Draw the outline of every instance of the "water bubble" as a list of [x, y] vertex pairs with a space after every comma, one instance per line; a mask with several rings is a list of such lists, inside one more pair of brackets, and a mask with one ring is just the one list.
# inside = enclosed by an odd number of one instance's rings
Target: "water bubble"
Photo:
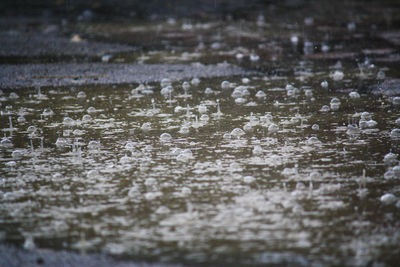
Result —
[[[340, 107], [340, 102], [338, 98], [333, 98], [330, 104], [330, 109], [333, 111], [338, 111]], [[337, 100], [338, 101], [333, 101], [333, 100]]]
[[352, 99], [359, 99], [360, 98], [360, 94], [358, 93], [359, 92], [353, 91], [349, 93], [349, 97]]
[[169, 85], [170, 86], [163, 87], [160, 92], [164, 97], [168, 97], [169, 95], [173, 93], [173, 87]]
[[259, 60], [261, 58], [256, 54], [251, 53], [249, 57], [250, 57], [250, 61], [255, 62]]
[[69, 117], [65, 117], [63, 120], [63, 124], [69, 126], [70, 126], [74, 125], [75, 121], [71, 118]]
[[83, 122], [87, 122], [92, 121], [92, 117], [88, 114], [84, 114], [86, 115], [83, 115], [82, 120]]
[[312, 97], [313, 95], [313, 91], [310, 89], [306, 89], [304, 92], [306, 97]]
[[160, 84], [162, 88], [164, 88], [171, 85], [172, 83], [170, 79], [166, 78], [165, 78], [161, 80]]
[[88, 108], [87, 111], [89, 114], [94, 113], [98, 112], [97, 111], [96, 108], [95, 108], [91, 106], [91, 107]]
[[23, 151], [21, 150], [16, 150], [12, 151], [12, 155], [11, 153], [13, 159], [20, 159], [22, 157], [23, 153]]
[[238, 60], [242, 60], [244, 57], [245, 56], [241, 53], [237, 53], [236, 55], [236, 59]]
[[299, 37], [296, 35], [292, 35], [290, 38], [291, 43], [295, 45], [297, 45], [299, 41]]
[[221, 88], [224, 90], [231, 88], [230, 87], [230, 82], [228, 81], [223, 81], [221, 84]]
[[141, 129], [142, 131], [147, 132], [148, 132], [152, 129], [151, 124], [150, 122], [146, 122], [142, 124]]
[[176, 157], [176, 160], [179, 161], [186, 162], [192, 159], [193, 159], [193, 155], [191, 150], [189, 149], [185, 149], [181, 151], [180, 152]]
[[242, 83], [247, 84], [250, 82], [250, 79], [249, 79], [245, 77], [243, 78], [242, 79]]
[[393, 105], [397, 105], [396, 106], [400, 105], [400, 97], [396, 96], [397, 97], [393, 97], [392, 100]]
[[215, 93], [214, 90], [210, 89], [212, 88], [207, 87], [204, 92], [206, 95], [210, 95]]
[[356, 26], [355, 22], [349, 22], [347, 25], [347, 29], [350, 31], [355, 31], [356, 27]]
[[361, 119], [364, 120], [371, 120], [372, 118], [371, 114], [368, 112], [362, 112], [361, 115]]
[[88, 145], [88, 149], [91, 150], [98, 150], [101, 146], [100, 141], [92, 140], [90, 141], [89, 141]]
[[85, 98], [87, 97], [87, 96], [85, 92], [81, 91], [79, 93], [78, 91], [77, 98], [82, 98], [80, 99]]
[[244, 130], [243, 130], [240, 128], [236, 128], [232, 130], [230, 134], [233, 136], [238, 138], [244, 135], [245, 134]]
[[22, 123], [26, 122], [26, 118], [24, 116], [20, 116], [17, 118], [17, 122]]
[[318, 131], [320, 127], [319, 126], [318, 124], [313, 124], [311, 128], [313, 129], [311, 130]]
[[199, 120], [203, 122], [205, 122], [209, 121], [210, 117], [206, 114], [202, 114], [204, 115], [201, 115]]
[[16, 166], [18, 164], [14, 161], [8, 161], [8, 163], [7, 161], [5, 165], [8, 167], [12, 168]]
[[393, 204], [397, 199], [395, 195], [394, 197], [394, 195], [390, 193], [387, 193], [383, 195], [380, 198], [380, 200], [383, 204], [388, 205]]
[[148, 192], [144, 195], [145, 197], [145, 199], [151, 201], [149, 200], [153, 200], [163, 195], [162, 194], [161, 192]]
[[135, 144], [133, 142], [129, 141], [125, 144], [125, 149], [131, 151], [135, 149]]
[[235, 103], [239, 105], [243, 104], [247, 102], [247, 99], [245, 98], [240, 97], [235, 99]]
[[59, 147], [63, 147], [68, 146], [68, 143], [66, 139], [61, 137], [57, 138], [57, 139], [55, 143], [55, 145]]
[[249, 123], [247, 123], [243, 126], [243, 130], [246, 132], [250, 132], [254, 129], [252, 129], [253, 125], [252, 127], [251, 123], [247, 122]]
[[134, 161], [134, 158], [127, 155], [125, 155], [120, 158], [119, 163], [124, 164], [129, 164]]
[[255, 145], [252, 151], [253, 155], [261, 155], [265, 152], [264, 151], [260, 145], [256, 145], [256, 147]]
[[322, 112], [329, 112], [330, 110], [329, 106], [327, 105], [323, 105], [319, 111]]
[[396, 165], [398, 166], [393, 167], [393, 169], [392, 169], [396, 177], [400, 177], [400, 165]]
[[351, 136], [355, 135], [359, 135], [361, 133], [360, 129], [356, 126], [349, 124], [347, 128], [346, 134]]
[[3, 147], [12, 147], [13, 145], [13, 143], [12, 143], [10, 138], [6, 137], [3, 137], [0, 142], [0, 145]]
[[151, 187], [157, 185], [157, 180], [155, 178], [149, 177], [151, 178], [147, 178], [144, 183], [147, 187]]
[[311, 137], [308, 139], [307, 138], [306, 144], [308, 145], [312, 145], [321, 143], [319, 139], [317, 137], [313, 136]]
[[190, 133], [190, 131], [189, 127], [185, 126], [181, 126], [180, 130], [179, 131], [180, 134], [182, 134], [186, 135]]
[[267, 97], [266, 96], [266, 93], [264, 91], [260, 90], [256, 93], [256, 95], [255, 96], [260, 99], [263, 98]]
[[27, 132], [30, 134], [32, 134], [36, 132], [37, 128], [36, 127], [32, 125], [33, 126], [29, 126], [27, 129]]
[[9, 95], [9, 98], [12, 99], [18, 99], [19, 97], [19, 95], [17, 93], [13, 92], [12, 91]]
[[328, 83], [326, 80], [321, 82], [321, 87], [326, 88], [328, 88]]
[[160, 136], [160, 141], [163, 142], [167, 142], [171, 140], [172, 138], [172, 136], [168, 133], [162, 133]]
[[32, 250], [36, 248], [33, 238], [33, 236], [31, 235], [27, 235], [25, 238], [24, 244], [23, 245], [24, 249], [28, 250]]
[[310, 173], [309, 177], [310, 181], [316, 181], [321, 178], [321, 174], [317, 171], [314, 171]]
[[191, 84], [195, 86], [198, 86], [200, 83], [200, 79], [198, 78], [194, 78], [191, 80]]
[[393, 129], [390, 134], [391, 138], [396, 139], [400, 139], [400, 129], [398, 128], [394, 129]]
[[168, 214], [170, 213], [170, 209], [168, 207], [164, 206], [160, 206], [160, 208], [159, 206], [155, 212], [157, 214]]
[[252, 176], [247, 176], [243, 177], [243, 182], [249, 184], [254, 182], [255, 180], [256, 179]]
[[330, 77], [335, 81], [339, 81], [343, 79], [344, 78], [344, 74], [343, 72], [339, 70], [335, 70], [334, 72], [330, 74]]
[[88, 171], [86, 176], [91, 179], [99, 177], [99, 172], [96, 170], [90, 170]]
[[207, 111], [207, 106], [203, 104], [200, 104], [198, 107], [198, 112], [201, 113], [206, 113]]
[[268, 130], [269, 133], [274, 133], [278, 132], [279, 128], [279, 126], [274, 123], [273, 123], [269, 125]]

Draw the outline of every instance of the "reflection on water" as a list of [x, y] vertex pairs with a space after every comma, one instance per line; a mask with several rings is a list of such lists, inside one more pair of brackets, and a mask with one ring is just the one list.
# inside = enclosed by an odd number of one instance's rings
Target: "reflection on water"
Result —
[[[365, 264], [371, 259], [381, 261], [397, 255], [399, 241], [400, 188], [398, 122], [398, 107], [389, 99], [329, 91], [321, 82], [327, 79], [330, 86], [341, 86], [327, 71], [314, 81], [299, 82], [285, 77], [231, 77], [229, 82], [218, 79], [201, 79], [198, 84], [175, 81], [168, 81], [168, 96], [162, 95], [160, 84], [65, 88], [42, 88], [13, 92], [4, 90], [1, 101], [3, 137], [1, 141], [0, 228], [8, 242], [24, 243], [28, 249], [35, 246], [103, 252], [137, 258], [150, 258], [162, 261], [177, 261], [227, 263], [287, 263], [307, 264], [311, 262]], [[213, 94], [207, 94], [205, 88], [212, 88]], [[237, 102], [238, 97], [245, 99], [242, 104]]]

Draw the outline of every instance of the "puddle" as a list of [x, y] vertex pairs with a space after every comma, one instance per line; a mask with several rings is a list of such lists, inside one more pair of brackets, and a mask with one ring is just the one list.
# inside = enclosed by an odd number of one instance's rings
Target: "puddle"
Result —
[[[40, 248], [109, 254], [116, 258], [197, 265], [355, 265], [393, 265], [399, 261], [400, 227], [400, 116], [397, 9], [386, 10], [377, 4], [365, 9], [363, 13], [356, 12], [360, 4], [352, 2], [336, 12], [344, 17], [341, 23], [323, 7], [315, 3], [320, 12], [290, 10], [281, 16], [266, 16], [282, 8], [279, 4], [266, 10], [264, 15], [254, 11], [245, 19], [232, 17], [196, 19], [164, 17], [148, 22], [117, 21], [109, 22], [67, 22], [58, 26], [63, 31], [50, 36], [69, 47], [65, 53], [39, 48], [31, 52], [23, 47], [7, 48], [0, 58], [3, 75], [0, 93], [0, 240], [29, 249]], [[27, 34], [50, 31], [29, 22], [25, 32], [19, 28], [20, 39], [25, 40]], [[87, 42], [97, 48], [89, 54], [75, 50]], [[42, 43], [43, 35], [38, 35], [35, 42]], [[0, 36], [15, 35], [3, 31]]]
[[[160, 261], [180, 261], [196, 263], [215, 262], [262, 263], [276, 257], [283, 262], [298, 259], [330, 264], [349, 261], [364, 264], [371, 259], [384, 261], [388, 252], [391, 256], [400, 239], [398, 228], [400, 185], [398, 171], [398, 137], [391, 131], [397, 127], [398, 108], [388, 99], [361, 94], [359, 98], [351, 98], [348, 93], [336, 93], [313, 83], [301, 83], [288, 77], [250, 76], [245, 79], [238, 77], [229, 81], [229, 89], [222, 89], [223, 78], [201, 79], [198, 85], [186, 83], [183, 90], [181, 81], [171, 83], [171, 91], [165, 96], [161, 95], [160, 84], [136, 85], [43, 88], [20, 91], [3, 90], [1, 123], [4, 136], [1, 141], [1, 207], [0, 225], [7, 241], [21, 243], [30, 235], [37, 246], [108, 253], [136, 258], [151, 258]], [[244, 104], [237, 104], [233, 92], [242, 91], [246, 88]], [[335, 83], [327, 71], [320, 76], [333, 87]], [[393, 200], [382, 200], [382, 195], [393, 194]], [[329, 109], [332, 103], [340, 103], [336, 111]], [[207, 87], [213, 88], [213, 94], [204, 93]], [[384, 158], [390, 151], [392, 156], [385, 163]], [[265, 97], [256, 97], [259, 91], [265, 92]], [[324, 104], [329, 108], [325, 113], [320, 110]]]

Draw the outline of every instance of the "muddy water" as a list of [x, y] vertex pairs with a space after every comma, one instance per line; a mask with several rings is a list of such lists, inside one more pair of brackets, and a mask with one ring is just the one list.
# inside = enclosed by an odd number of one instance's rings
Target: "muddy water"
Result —
[[[370, 94], [373, 89], [398, 76], [398, 34], [395, 12], [380, 13], [376, 6], [366, 17], [353, 12], [339, 23], [321, 13], [313, 18], [302, 13], [301, 24], [287, 12], [281, 18], [256, 16], [247, 21], [226, 21], [196, 22], [172, 19], [148, 23], [82, 23], [63, 25], [71, 32], [79, 33], [82, 39], [135, 46], [134, 52], [107, 53], [108, 57], [98, 56], [97, 61], [120, 63], [232, 63], [253, 71], [254, 75], [186, 80], [175, 80], [158, 83], [29, 88], [3, 88], [0, 100], [2, 137], [0, 145], [0, 238], [30, 249], [34, 247], [105, 253], [127, 259], [211, 265], [281, 264], [296, 265], [365, 265], [373, 263], [393, 265], [400, 259], [400, 185], [399, 156], [400, 100], [392, 96]], [[398, 81], [394, 80], [384, 93], [398, 93]], [[54, 55], [42, 55], [33, 62], [46, 63]], [[74, 61], [81, 62], [79, 52]], [[22, 60], [33, 61], [26, 55]]]

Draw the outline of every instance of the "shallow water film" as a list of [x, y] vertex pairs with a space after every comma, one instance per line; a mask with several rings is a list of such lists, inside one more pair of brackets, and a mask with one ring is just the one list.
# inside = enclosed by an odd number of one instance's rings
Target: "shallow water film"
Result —
[[[339, 23], [331, 16], [315, 15], [305, 6], [299, 14], [287, 6], [249, 12], [247, 17], [208, 18], [201, 20], [170, 17], [144, 21], [113, 21], [79, 20], [53, 25], [64, 32], [55, 32], [39, 23], [26, 25], [35, 35], [44, 31], [72, 46], [61, 51], [16, 52], [12, 55], [1, 54], [1, 68], [9, 74], [1, 78], [0, 115], [0, 239], [28, 250], [40, 248], [112, 255], [124, 260], [211, 266], [234, 265], [344, 266], [394, 266], [400, 259], [400, 106], [399, 7], [390, 2], [385, 7], [378, 4], [357, 13], [360, 2], [355, 1]], [[131, 73], [133, 82], [125, 82], [117, 66], [164, 64], [163, 77]], [[81, 75], [62, 66], [72, 61], [76, 64], [115, 64], [97, 73], [96, 66], [84, 65], [90, 72]], [[3, 21], [1, 42], [24, 40], [24, 32], [14, 25], [15, 32], [5, 30]], [[28, 63], [43, 64], [52, 63], [59, 72], [52, 74], [52, 67], [39, 75]], [[74, 45], [99, 46], [100, 51], [88, 56]], [[179, 70], [168, 71], [168, 65], [177, 63], [190, 65], [190, 71]], [[283, 17], [269, 17], [270, 12], [289, 9]], [[205, 66], [215, 66], [217, 71], [207, 71]]]

